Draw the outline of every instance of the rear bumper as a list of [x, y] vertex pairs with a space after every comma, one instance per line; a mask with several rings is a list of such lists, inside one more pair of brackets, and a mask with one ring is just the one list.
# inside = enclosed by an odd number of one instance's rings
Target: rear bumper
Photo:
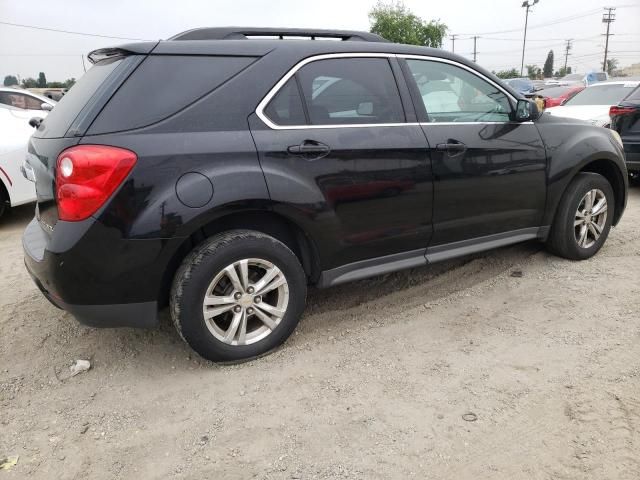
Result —
[[640, 172], [640, 142], [632, 142], [628, 140], [623, 138], [624, 149], [625, 153], [626, 160], [626, 164], [628, 171], [633, 172]]
[[[81, 323], [95, 327], [132, 327], [149, 328], [157, 325], [158, 294], [163, 264], [158, 258], [157, 243], [152, 240], [111, 240], [107, 245], [96, 241], [96, 236], [105, 237], [104, 228], [94, 220], [71, 224], [59, 221], [50, 237], [34, 218], [26, 228], [23, 237], [24, 258], [26, 267], [38, 288], [53, 305], [69, 312]], [[149, 255], [149, 249], [156, 254]], [[88, 246], [93, 251], [89, 255]]]
[[56, 307], [70, 313], [81, 323], [88, 326], [101, 328], [118, 327], [149, 328], [157, 326], [157, 302], [149, 302], [122, 304], [90, 305], [79, 305], [69, 304], [54, 296], [44, 288], [40, 280], [32, 271], [29, 266], [29, 262], [25, 260], [27, 270], [37, 286], [46, 298]]

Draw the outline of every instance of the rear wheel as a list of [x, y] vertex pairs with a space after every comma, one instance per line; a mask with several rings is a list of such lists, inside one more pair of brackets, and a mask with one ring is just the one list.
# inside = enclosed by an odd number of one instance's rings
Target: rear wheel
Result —
[[547, 244], [549, 249], [557, 255], [574, 260], [580, 260], [589, 258], [598, 252], [608, 237], [614, 213], [614, 195], [611, 185], [603, 176], [595, 173], [584, 172], [577, 175], [568, 187], [559, 205]]
[[285, 245], [272, 237], [258, 232], [235, 230], [211, 237], [193, 251], [184, 261], [174, 279], [170, 298], [172, 316], [177, 329], [185, 341], [203, 357], [213, 361], [225, 362], [249, 359], [265, 354], [284, 342], [295, 328], [304, 309], [306, 296], [306, 276], [295, 254]]

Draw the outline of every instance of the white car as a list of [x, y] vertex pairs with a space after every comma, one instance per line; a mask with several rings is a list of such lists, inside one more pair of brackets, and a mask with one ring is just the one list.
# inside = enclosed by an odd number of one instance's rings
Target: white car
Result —
[[56, 103], [54, 100], [23, 90], [0, 87], [0, 217], [8, 208], [36, 201], [35, 184], [24, 177], [21, 172], [21, 166], [25, 158], [28, 141], [34, 130], [29, 124], [29, 120], [34, 117], [44, 118]]
[[584, 120], [596, 125], [606, 127], [610, 124], [609, 110], [611, 106], [616, 105], [636, 88], [640, 83], [640, 81], [614, 81], [599, 83], [587, 87], [568, 100], [562, 105], [546, 109], [545, 113], [556, 116]]

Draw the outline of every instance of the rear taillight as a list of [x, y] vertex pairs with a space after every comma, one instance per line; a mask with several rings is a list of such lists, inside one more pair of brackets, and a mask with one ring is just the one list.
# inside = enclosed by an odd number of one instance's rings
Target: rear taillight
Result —
[[615, 116], [628, 114], [633, 113], [636, 109], [632, 107], [611, 106], [609, 112], [609, 116], [611, 117]]
[[62, 152], [57, 159], [56, 172], [56, 194], [59, 216], [60, 220], [71, 221], [78, 221], [86, 219], [98, 210], [121, 184], [127, 176], [137, 161], [137, 157], [135, 153], [129, 150], [115, 147], [98, 145], [80, 145], [68, 149]]

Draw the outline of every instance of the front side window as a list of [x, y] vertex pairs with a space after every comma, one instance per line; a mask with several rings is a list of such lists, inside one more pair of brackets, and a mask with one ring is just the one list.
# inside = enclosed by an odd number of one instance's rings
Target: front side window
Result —
[[341, 58], [315, 61], [304, 66], [296, 74], [299, 80], [311, 125], [377, 124], [392, 123], [401, 123], [406, 121], [398, 89], [389, 63], [386, 58]]
[[506, 94], [490, 83], [465, 69], [447, 63], [425, 60], [406, 59], [407, 64], [423, 102], [430, 122], [509, 122], [512, 107]]

